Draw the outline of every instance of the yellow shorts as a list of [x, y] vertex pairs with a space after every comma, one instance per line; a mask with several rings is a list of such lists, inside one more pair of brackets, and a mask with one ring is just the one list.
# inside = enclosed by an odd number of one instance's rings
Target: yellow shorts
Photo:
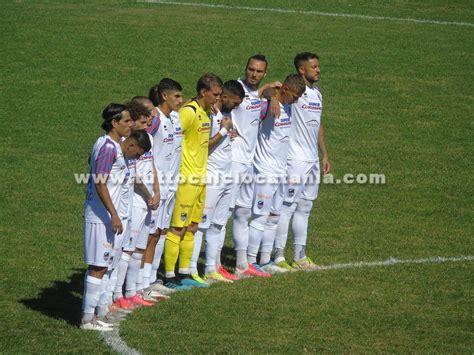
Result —
[[196, 185], [185, 183], [183, 183], [178, 185], [175, 204], [170, 225], [173, 227], [187, 227], [193, 222], [200, 223], [202, 219], [205, 201], [205, 186]]

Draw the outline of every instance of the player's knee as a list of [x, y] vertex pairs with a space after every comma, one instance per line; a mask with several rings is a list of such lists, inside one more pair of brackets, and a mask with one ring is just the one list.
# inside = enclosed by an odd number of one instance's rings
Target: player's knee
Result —
[[236, 206], [234, 214], [234, 218], [238, 221], [240, 222], [247, 223], [252, 214], [250, 208], [246, 208], [238, 206]]
[[257, 215], [253, 215], [250, 224], [250, 226], [260, 231], [264, 231], [265, 227], [265, 224], [267, 220], [268, 216]]
[[313, 204], [313, 202], [309, 200], [306, 200], [302, 199], [297, 203], [297, 207], [296, 210], [305, 214], [309, 214], [312, 208]]

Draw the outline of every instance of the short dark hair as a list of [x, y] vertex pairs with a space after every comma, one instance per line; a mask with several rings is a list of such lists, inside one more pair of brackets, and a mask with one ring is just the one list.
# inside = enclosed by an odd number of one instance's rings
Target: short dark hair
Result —
[[286, 85], [296, 93], [297, 93], [299, 97], [303, 94], [306, 88], [306, 85], [304, 80], [302, 76], [298, 74], [291, 74], [286, 77], [284, 82], [283, 85]]
[[230, 80], [226, 81], [223, 85], [223, 91], [226, 93], [240, 97], [242, 100], [245, 96], [245, 92], [243, 87], [238, 80]]
[[256, 54], [248, 58], [246, 66], [246, 68], [248, 67], [251, 60], [253, 59], [258, 61], [262, 61], [265, 62], [265, 68], [269, 67], [268, 66], [268, 62], [265, 56], [266, 55], [260, 54]]
[[143, 129], [140, 129], [136, 130], [132, 130], [132, 131], [129, 137], [130, 138], [136, 141], [138, 146], [146, 152], [150, 151], [151, 149], [151, 141], [150, 141], [148, 133]]
[[150, 101], [148, 97], [144, 96], [134, 96], [131, 100], [131, 102], [137, 102], [141, 104], [146, 107], [147, 106], [147, 102]]
[[103, 122], [101, 126], [106, 132], [110, 132], [111, 131], [113, 127], [112, 122], [113, 120], [120, 121], [123, 117], [123, 116], [122, 112], [127, 110], [127, 107], [125, 105], [121, 104], [114, 103], [110, 103], [102, 112], [102, 117], [104, 121]]
[[176, 81], [172, 79], [168, 78], [163, 78], [159, 83], [155, 85], [150, 89], [148, 97], [156, 107], [164, 102], [164, 100], [162, 96], [165, 92], [170, 91], [182, 91], [182, 86]]
[[315, 53], [307, 52], [304, 52], [297, 54], [294, 59], [294, 65], [297, 71], [302, 64], [302, 63], [311, 59], [319, 59], [319, 56]]
[[141, 116], [148, 117], [150, 114], [150, 109], [149, 111], [147, 107], [145, 107], [144, 103], [140, 102], [140, 100], [135, 100], [135, 102], [132, 98], [132, 101], [131, 101], [126, 104], [127, 110], [130, 114], [131, 117], [133, 121], [137, 121]]
[[199, 78], [196, 87], [197, 92], [198, 96], [199, 94], [202, 89], [209, 90], [211, 89], [213, 85], [217, 85], [221, 87], [223, 86], [223, 82], [222, 81], [217, 75], [211, 73], [207, 73], [203, 75]]

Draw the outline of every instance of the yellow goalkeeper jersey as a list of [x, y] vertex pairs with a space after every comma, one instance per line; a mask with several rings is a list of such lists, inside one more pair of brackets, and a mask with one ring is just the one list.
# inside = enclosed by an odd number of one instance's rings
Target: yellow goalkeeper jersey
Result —
[[182, 107], [179, 111], [180, 123], [183, 131], [182, 150], [180, 173], [185, 182], [198, 185], [205, 185], [206, 172], [208, 155], [208, 148], [210, 133], [210, 120], [208, 115], [199, 105], [197, 101], [193, 100]]

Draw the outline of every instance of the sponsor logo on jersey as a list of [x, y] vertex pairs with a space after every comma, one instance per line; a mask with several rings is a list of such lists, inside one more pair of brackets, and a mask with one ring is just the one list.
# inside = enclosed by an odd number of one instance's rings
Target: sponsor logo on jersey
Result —
[[304, 104], [302, 105], [302, 109], [314, 111], [321, 111], [322, 109], [321, 104], [318, 102], [309, 102], [308, 104]]
[[256, 99], [252, 99], [248, 105], [246, 106], [246, 110], [252, 110], [250, 111], [260, 110], [261, 108], [264, 104], [264, 102]]
[[174, 134], [171, 133], [167, 135], [169, 136], [165, 138], [163, 140], [164, 143], [172, 143], [174, 140]]
[[291, 119], [289, 118], [281, 118], [277, 120], [276, 119], [274, 126], [277, 127], [289, 127], [291, 124]]
[[203, 123], [201, 127], [198, 128], [198, 132], [209, 132], [210, 130], [210, 123]]

